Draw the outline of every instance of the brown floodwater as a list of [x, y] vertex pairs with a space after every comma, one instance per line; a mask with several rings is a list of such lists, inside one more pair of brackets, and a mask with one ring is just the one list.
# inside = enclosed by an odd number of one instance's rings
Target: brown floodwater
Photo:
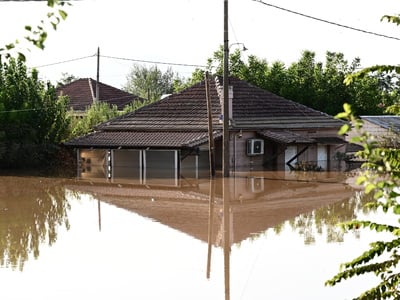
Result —
[[333, 287], [326, 287], [323, 283], [337, 273], [341, 263], [351, 260], [363, 252], [376, 237], [372, 232], [362, 230], [344, 233], [336, 226], [338, 222], [367, 217], [380, 218], [380, 214], [366, 210], [362, 205], [368, 200], [347, 184], [346, 174], [340, 173], [296, 173], [252, 172], [238, 173], [226, 179], [156, 179], [143, 182], [127, 179], [113, 180], [80, 176], [76, 178], [61, 178], [18, 176], [0, 176], [0, 299], [30, 300], [91, 299], [334, 299], [352, 299], [376, 282], [374, 278], [366, 277], [352, 279]]

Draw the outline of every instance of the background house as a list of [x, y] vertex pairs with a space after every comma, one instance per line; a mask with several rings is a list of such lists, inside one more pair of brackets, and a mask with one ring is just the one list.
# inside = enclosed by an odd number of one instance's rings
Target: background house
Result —
[[[208, 173], [209, 161], [209, 149], [208, 114], [206, 96], [206, 82], [203, 81], [181, 92], [99, 125], [94, 133], [69, 141], [66, 145], [78, 149], [83, 172], [98, 172], [100, 176], [111, 178], [125, 177], [140, 178], [145, 184], [147, 179], [157, 177], [197, 177]], [[343, 123], [333, 117], [290, 100], [283, 98], [238, 79], [230, 77], [229, 121], [230, 169], [234, 171], [245, 170], [289, 170], [299, 167], [311, 169], [336, 170], [341, 167], [335, 160], [337, 152], [344, 152], [346, 142], [336, 134]], [[209, 82], [210, 100], [211, 106], [210, 117], [212, 121], [216, 168], [222, 168], [222, 129], [221, 116], [223, 111], [222, 102], [222, 79], [217, 77]]]
[[97, 87], [99, 92], [98, 99], [101, 102], [105, 102], [110, 105], [116, 105], [119, 111], [121, 110], [127, 105], [135, 101], [143, 102], [143, 99], [139, 97], [122, 90], [100, 82], [90, 78], [82, 78], [57, 88], [57, 95], [69, 96], [69, 108], [74, 110], [74, 113], [79, 116], [84, 114], [87, 108], [96, 101], [96, 95]]
[[[360, 118], [363, 122], [363, 130], [367, 131], [371, 134], [377, 138], [377, 140], [381, 140], [389, 138], [392, 136], [399, 135], [400, 133], [400, 116], [392, 115], [381, 115], [377, 116], [360, 116]], [[357, 134], [354, 132], [349, 132], [349, 133], [346, 139], [349, 141]]]

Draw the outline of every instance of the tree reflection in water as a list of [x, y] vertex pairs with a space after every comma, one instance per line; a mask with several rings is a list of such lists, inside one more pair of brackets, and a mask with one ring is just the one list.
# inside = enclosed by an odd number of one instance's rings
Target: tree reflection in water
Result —
[[[371, 211], [371, 208], [366, 207], [366, 203], [370, 202], [372, 195], [363, 193], [362, 191], [357, 191], [349, 200], [337, 202], [298, 216], [290, 221], [289, 223], [293, 230], [295, 230], [304, 237], [304, 244], [309, 245], [314, 244], [316, 240], [316, 234], [321, 235], [325, 232], [326, 238], [326, 242], [333, 243], [343, 242], [344, 231], [337, 225], [340, 223], [349, 221], [357, 218], [356, 212], [367, 213]], [[283, 225], [282, 224], [277, 227], [282, 229]]]
[[40, 245], [47, 242], [50, 246], [57, 241], [57, 232], [60, 226], [64, 226], [69, 230], [68, 212], [70, 205], [66, 198], [64, 185], [58, 180], [44, 178], [14, 177], [6, 177], [0, 177], [0, 266], [15, 269], [23, 270], [24, 264], [30, 256], [38, 259], [40, 251]]

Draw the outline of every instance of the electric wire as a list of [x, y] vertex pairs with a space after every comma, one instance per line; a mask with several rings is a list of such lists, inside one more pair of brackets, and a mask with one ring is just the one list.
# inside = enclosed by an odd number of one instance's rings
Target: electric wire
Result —
[[263, 0], [251, 0], [261, 4], [275, 8], [289, 13], [297, 15], [314, 20], [336, 26], [359, 32], [366, 34], [374, 35], [379, 37], [396, 40], [400, 41], [400, 38], [395, 37], [383, 34], [370, 31], [350, 26], [341, 24], [327, 20], [309, 15], [295, 11], [262, 1]]
[[206, 68], [206, 66], [204, 65], [192, 64], [182, 63], [166, 62], [158, 61], [144, 60], [129, 58], [120, 57], [104, 55], [100, 55], [100, 57], [119, 60], [131, 61], [138, 62], [155, 64], [168, 65], [174, 66], [189, 67], [193, 67]]
[[82, 57], [67, 60], [51, 63], [34, 67], [35, 68], [39, 68], [51, 66], [61, 64], [68, 63], [72, 62], [89, 58], [96, 56], [96, 54], [92, 54], [94, 55], [90, 55]]
[[[286, 12], [306, 18], [336, 26], [351, 30], [384, 38], [389, 39], [396, 40], [400, 41], [400, 38], [370, 31], [342, 24], [306, 14], [300, 12], [285, 8], [260, 0], [252, 0], [252, 1]], [[129, 61], [144, 63], [156, 64], [165, 65], [187, 67], [192, 67], [205, 68], [208, 66], [196, 64], [182, 63], [159, 61], [138, 59], [105, 55], [100, 55], [100, 57], [118, 60]], [[33, 68], [40, 68], [63, 64], [95, 57], [97, 56], [97, 53], [85, 56], [61, 61], [37, 66]], [[27, 111], [33, 111], [42, 110], [46, 108], [41, 108], [39, 109], [35, 108], [33, 109], [27, 109], [7, 111], [1, 111], [0, 113], [22, 112]], [[231, 28], [233, 31], [234, 38], [237, 40], [236, 34], [233, 29], [232, 23], [230, 22]]]

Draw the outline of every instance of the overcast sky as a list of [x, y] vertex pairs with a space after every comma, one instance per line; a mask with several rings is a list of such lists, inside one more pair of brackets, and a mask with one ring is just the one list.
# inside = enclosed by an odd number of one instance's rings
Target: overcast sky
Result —
[[[28, 66], [37, 67], [42, 78], [54, 82], [60, 79], [63, 71], [81, 78], [90, 77], [96, 79], [96, 54], [98, 46], [102, 56], [100, 60], [100, 81], [121, 88], [126, 82], [126, 76], [136, 60], [143, 61], [173, 63], [187, 65], [205, 65], [208, 57], [223, 44], [223, 0], [85, 0], [73, 2], [71, 7], [64, 8], [69, 15], [56, 32], [50, 31], [45, 51], [33, 49], [28, 56]], [[252, 0], [229, 0], [229, 44], [244, 43], [249, 50], [243, 53], [244, 57], [253, 54], [270, 62], [280, 60], [288, 65], [298, 60], [303, 50], [310, 50], [316, 52], [318, 61], [324, 61], [326, 51], [343, 52], [348, 61], [360, 56], [363, 66], [378, 64], [398, 64], [400, 48], [400, 28], [395, 25], [380, 21], [382, 15], [400, 13], [400, 0], [338, 0], [332, 1], [310, 0], [268, 0], [264, 2], [287, 10], [280, 9]], [[36, 25], [45, 15], [48, 9], [45, 2], [24, 2], [2, 1], [0, 7], [1, 45], [23, 38], [25, 24]], [[364, 33], [302, 16], [302, 14], [358, 29], [397, 38], [392, 39]], [[182, 76], [189, 76], [195, 67], [171, 65], [172, 69]], [[166, 64], [157, 64], [160, 68], [165, 70]], [[238, 46], [232, 45], [231, 52]]]

